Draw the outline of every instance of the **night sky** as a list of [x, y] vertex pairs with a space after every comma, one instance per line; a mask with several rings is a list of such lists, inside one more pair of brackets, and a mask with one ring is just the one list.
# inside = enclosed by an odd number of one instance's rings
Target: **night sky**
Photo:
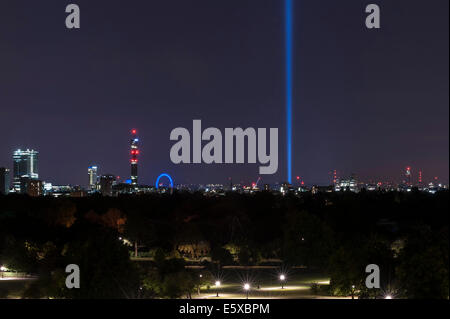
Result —
[[[285, 153], [285, 93], [284, 8], [282, 0], [173, 0], [121, 1], [103, 0], [41, 1], [0, 0], [0, 166], [12, 167], [12, 151], [18, 148], [34, 148], [40, 152], [40, 178], [54, 184], [87, 184], [87, 166], [97, 163], [100, 173], [110, 173], [129, 178], [129, 144], [131, 128], [138, 128], [141, 142], [140, 183], [153, 184], [160, 172], [172, 174], [176, 183], [225, 183], [230, 176], [234, 182], [257, 180], [259, 165], [175, 165], [170, 162], [169, 151], [174, 142], [169, 141], [170, 130], [181, 126], [192, 130], [192, 119], [201, 119], [204, 127], [279, 127], [279, 169], [276, 175], [263, 177], [263, 183], [286, 180]], [[449, 96], [448, 0], [372, 0], [294, 0], [295, 11], [293, 175], [301, 175], [306, 183], [329, 184], [331, 170], [336, 169], [343, 174], [355, 173], [364, 180], [400, 180], [405, 166], [412, 166], [414, 177], [421, 168], [426, 181], [437, 175], [446, 183], [449, 175]], [[381, 30], [366, 30], [364, 9], [369, 2], [381, 6]], [[81, 11], [81, 30], [68, 30], [65, 26], [65, 6], [70, 3], [79, 4]]]

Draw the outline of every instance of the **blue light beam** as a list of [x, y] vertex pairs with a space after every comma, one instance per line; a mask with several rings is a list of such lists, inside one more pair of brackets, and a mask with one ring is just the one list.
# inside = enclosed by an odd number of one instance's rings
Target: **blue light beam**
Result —
[[287, 181], [292, 184], [292, 113], [293, 91], [292, 84], [293, 86], [293, 76], [292, 72], [293, 60], [293, 0], [285, 0], [285, 25], [286, 65], [286, 132], [287, 142]]

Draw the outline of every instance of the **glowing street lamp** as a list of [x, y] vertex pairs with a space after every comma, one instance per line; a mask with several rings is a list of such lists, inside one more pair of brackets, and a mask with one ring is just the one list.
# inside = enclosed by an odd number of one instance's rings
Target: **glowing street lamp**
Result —
[[281, 274], [283, 275], [280, 275], [279, 279], [280, 279], [282, 285], [281, 289], [284, 289], [284, 282], [286, 278], [285, 275]]
[[391, 295], [386, 295], [384, 299], [393, 299]]
[[4, 278], [4, 271], [5, 273], [8, 269], [4, 266], [0, 266], [1, 278]]
[[244, 289], [246, 292], [246, 297], [248, 300], [249, 296], [249, 292], [250, 288], [251, 288], [249, 283], [245, 283], [244, 285]]
[[220, 281], [216, 281], [215, 284], [216, 290], [217, 292], [216, 297], [219, 297], [219, 287], [221, 286], [221, 282]]
[[351, 295], [352, 299], [354, 299], [355, 287], [355, 285], [352, 285]]

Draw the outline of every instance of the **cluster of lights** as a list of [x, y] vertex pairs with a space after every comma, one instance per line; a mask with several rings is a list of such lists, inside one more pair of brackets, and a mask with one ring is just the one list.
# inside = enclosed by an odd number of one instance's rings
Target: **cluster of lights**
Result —
[[[251, 289], [251, 285], [249, 282], [245, 282], [242, 287], [243, 289], [246, 293], [246, 297], [248, 300], [249, 296], [249, 293]], [[216, 297], [219, 297], [219, 288], [221, 287], [222, 283], [220, 280], [216, 280], [214, 284], [216, 289]], [[282, 274], [278, 276], [280, 281], [281, 281], [282, 285], [281, 289], [284, 289], [284, 283], [287, 279], [286, 275]], [[393, 296], [390, 294], [386, 294], [383, 299], [393, 299]], [[356, 287], [355, 285], [354, 285], [351, 286], [352, 290], [352, 298]], [[199, 274], [199, 277], [201, 278], [204, 276], [201, 274]], [[2, 267], [1, 268], [2, 271], [7, 268]]]
[[[247, 282], [243, 284], [243, 289], [246, 293], [246, 297], [248, 300], [249, 296], [249, 291], [251, 290], [251, 286], [250, 283]], [[215, 287], [217, 291], [216, 296], [217, 297], [219, 297], [219, 288], [220, 288], [222, 284], [220, 280], [216, 280], [215, 283]], [[281, 280], [282, 285], [281, 289], [284, 289], [284, 283], [286, 280], [286, 276], [283, 274], [282, 273], [279, 277], [280, 282]], [[393, 299], [393, 296], [389, 294], [385, 295], [384, 299]], [[354, 285], [351, 286], [353, 292], [354, 291], [356, 287], [355, 285]], [[200, 274], [199, 277], [202, 278], [203, 276], [204, 275]], [[4, 267], [1, 267], [2, 271], [3, 271]]]

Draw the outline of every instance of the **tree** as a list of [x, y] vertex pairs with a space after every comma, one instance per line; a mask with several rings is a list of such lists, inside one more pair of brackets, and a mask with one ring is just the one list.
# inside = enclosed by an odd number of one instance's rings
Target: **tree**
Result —
[[[74, 238], [67, 242], [61, 253], [62, 258], [59, 262], [48, 267], [40, 275], [39, 280], [26, 291], [24, 296], [33, 298], [46, 297], [84, 299], [123, 298], [134, 298], [138, 295], [139, 287], [139, 279], [138, 272], [134, 264], [129, 259], [128, 249], [118, 239], [116, 233], [104, 229], [97, 226], [90, 226], [77, 229]], [[69, 264], [77, 264], [80, 269], [80, 289], [66, 289], [65, 284], [65, 267]]]
[[211, 250], [211, 259], [213, 262], [217, 262], [219, 265], [219, 269], [221, 265], [233, 264], [233, 258], [231, 254], [227, 249], [220, 247], [216, 247]]
[[418, 299], [449, 299], [449, 279], [448, 228], [435, 233], [425, 227], [421, 227], [418, 231], [412, 233], [408, 239], [404, 248], [400, 254], [399, 259], [399, 264], [396, 270], [398, 281], [403, 297]]

